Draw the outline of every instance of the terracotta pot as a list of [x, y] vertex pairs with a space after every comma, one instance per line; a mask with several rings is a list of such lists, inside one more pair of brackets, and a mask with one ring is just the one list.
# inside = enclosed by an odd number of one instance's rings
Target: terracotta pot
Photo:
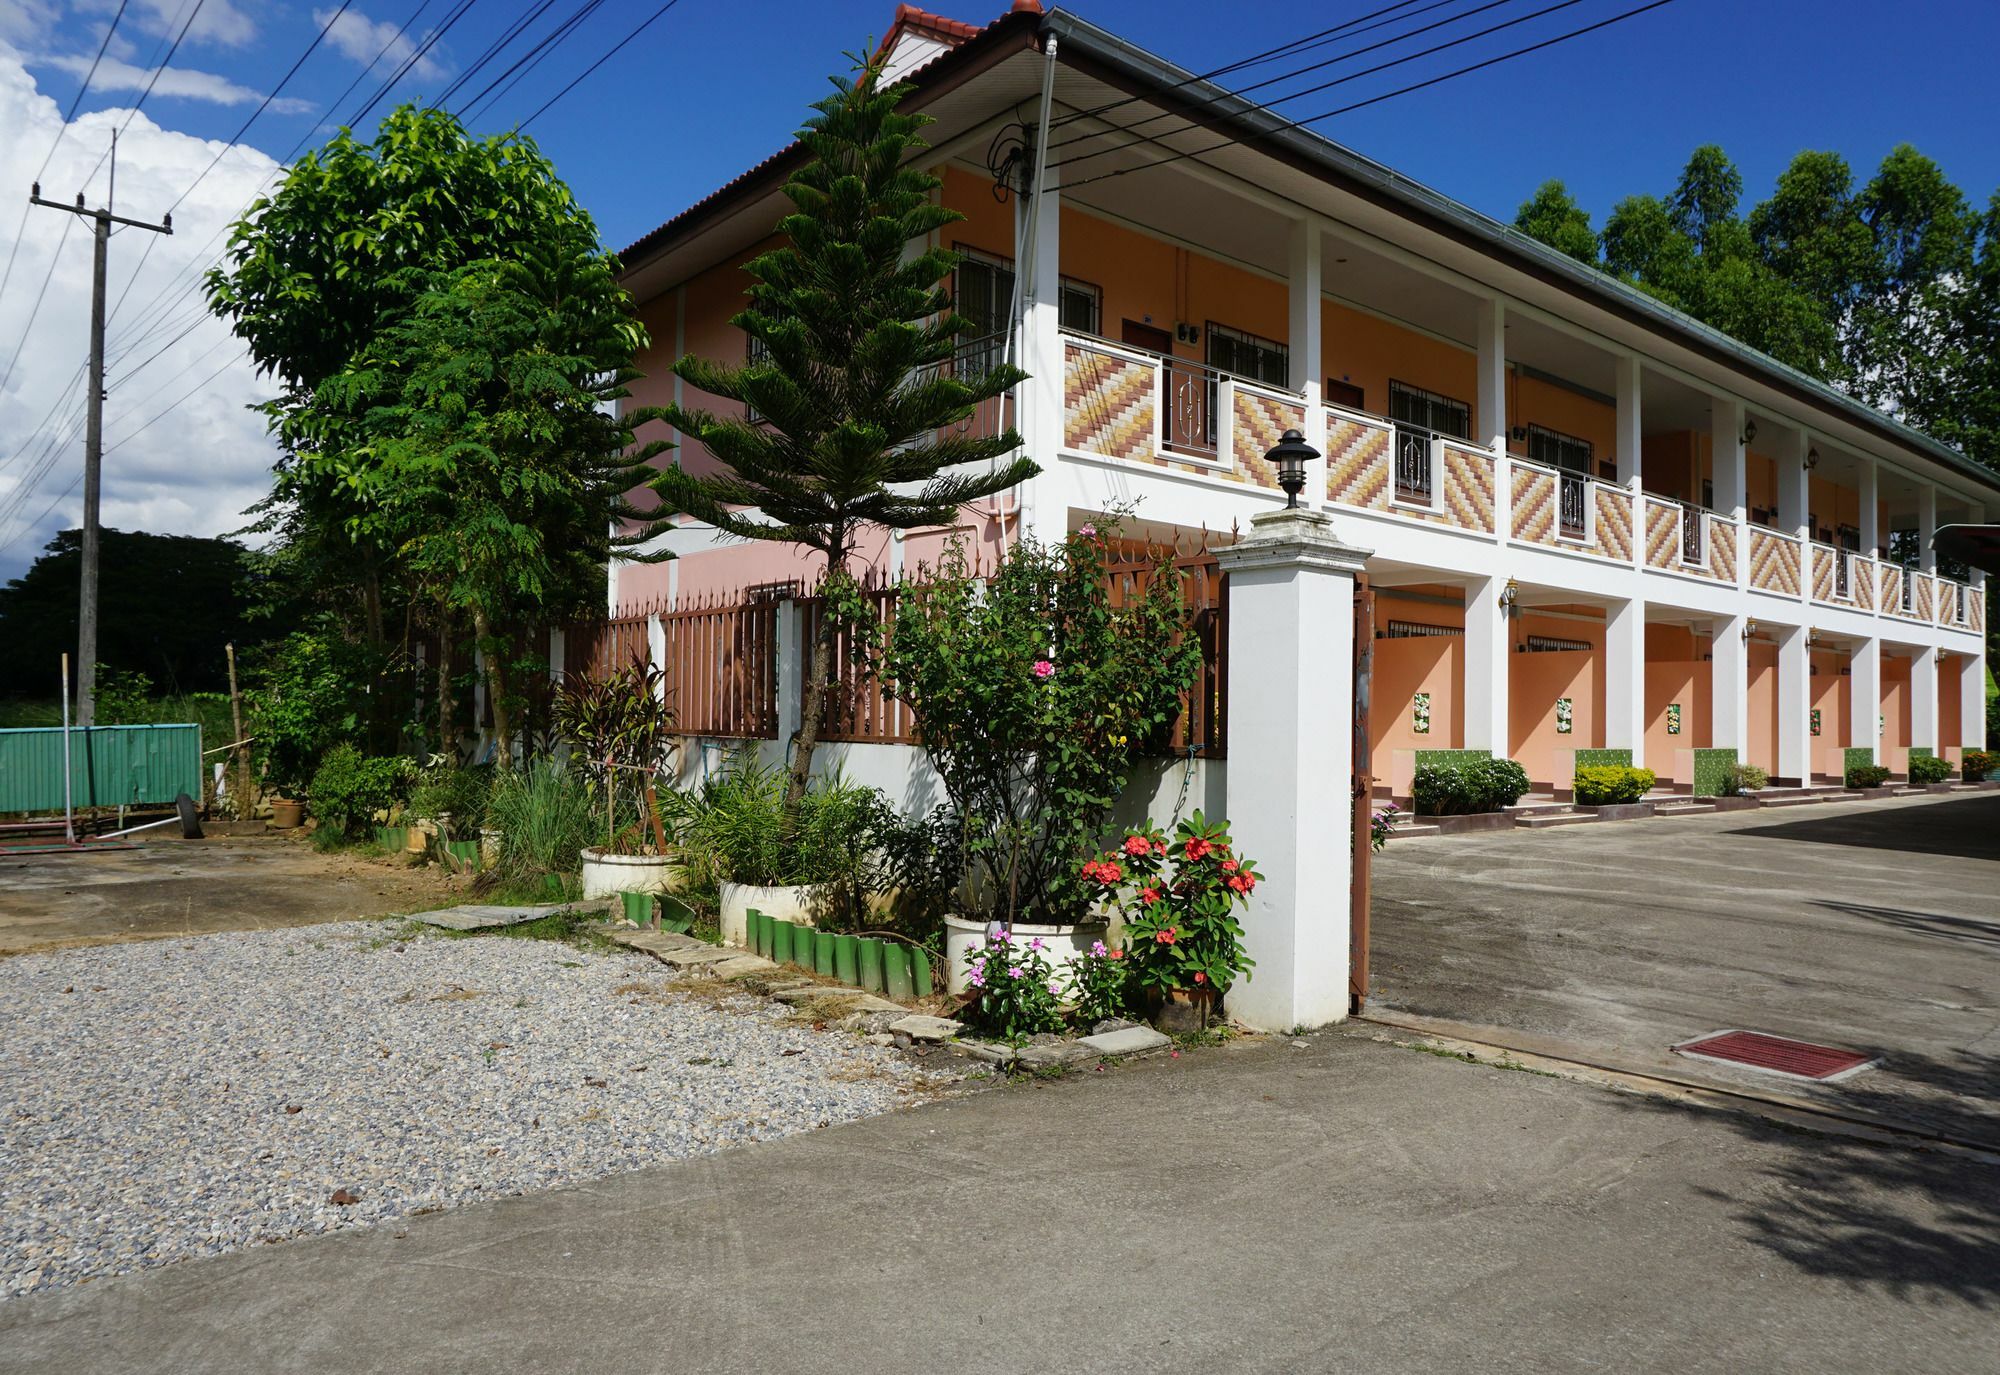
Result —
[[1213, 1021], [1214, 996], [1212, 990], [1203, 989], [1195, 991], [1171, 990], [1155, 999], [1150, 1018], [1158, 1029], [1170, 1035], [1202, 1030]]
[[304, 806], [302, 802], [280, 798], [273, 798], [270, 803], [272, 810], [271, 824], [274, 828], [286, 830], [298, 828], [302, 823], [304, 818]]

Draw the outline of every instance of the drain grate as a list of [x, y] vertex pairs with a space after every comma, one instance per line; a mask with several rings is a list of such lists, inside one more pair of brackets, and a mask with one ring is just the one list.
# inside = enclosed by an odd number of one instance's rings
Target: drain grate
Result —
[[1672, 1047], [1675, 1052], [1687, 1056], [1801, 1079], [1828, 1081], [1843, 1077], [1875, 1063], [1876, 1058], [1857, 1052], [1752, 1031], [1728, 1030], [1710, 1034]]

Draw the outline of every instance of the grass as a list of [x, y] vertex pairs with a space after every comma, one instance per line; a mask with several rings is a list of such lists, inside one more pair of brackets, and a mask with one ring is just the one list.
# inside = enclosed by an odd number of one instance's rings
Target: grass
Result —
[[1503, 1054], [1495, 1060], [1486, 1060], [1469, 1052], [1455, 1050], [1433, 1043], [1420, 1042], [1405, 1044], [1407, 1049], [1436, 1057], [1541, 1077], [1556, 1078], [1561, 1077], [1553, 1072], [1528, 1065]]
[[1239, 1034], [1235, 1028], [1225, 1023], [1220, 1024], [1177, 1034], [1171, 1038], [1179, 1049], [1194, 1049], [1218, 1046], [1236, 1038]]

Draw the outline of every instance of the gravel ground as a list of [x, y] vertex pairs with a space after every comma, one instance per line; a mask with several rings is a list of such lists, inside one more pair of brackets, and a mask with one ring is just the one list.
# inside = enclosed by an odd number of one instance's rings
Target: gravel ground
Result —
[[0, 961], [0, 1293], [10, 1297], [164, 1262], [582, 1180], [889, 1111], [944, 1080], [852, 1036], [785, 1024], [785, 1010], [757, 999], [672, 993], [669, 971], [640, 955], [586, 952], [550, 941], [399, 936], [392, 924], [358, 922], [27, 955]]

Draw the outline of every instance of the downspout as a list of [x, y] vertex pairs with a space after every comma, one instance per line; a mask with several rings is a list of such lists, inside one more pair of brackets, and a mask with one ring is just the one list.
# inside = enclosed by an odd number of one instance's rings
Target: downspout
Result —
[[[1055, 76], [1058, 42], [1053, 32], [1044, 36], [1044, 64], [1029, 203], [1022, 222], [1021, 250], [1015, 276], [1015, 301], [1009, 322], [1010, 335], [1003, 356], [1010, 362], [1017, 361], [1024, 316], [1034, 301], [1032, 286], [1037, 270], [1036, 258]], [[1012, 511], [1003, 506], [995, 507], [1004, 542], [1006, 518], [1010, 515], [1018, 516], [1023, 500], [1016, 489]]]

